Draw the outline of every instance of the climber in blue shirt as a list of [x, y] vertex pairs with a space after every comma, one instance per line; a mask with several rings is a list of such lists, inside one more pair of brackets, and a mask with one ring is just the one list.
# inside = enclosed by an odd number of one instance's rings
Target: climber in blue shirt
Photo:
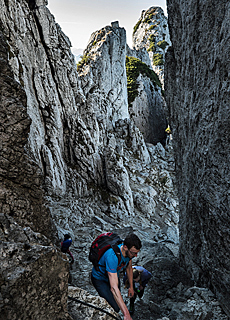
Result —
[[64, 253], [68, 253], [71, 258], [71, 264], [75, 263], [74, 262], [74, 258], [72, 254], [69, 249], [70, 245], [72, 244], [72, 240], [70, 235], [69, 234], [65, 234], [64, 236], [64, 240], [61, 243], [61, 251]]
[[[112, 248], [108, 249], [99, 260], [99, 269], [98, 271], [93, 267], [91, 275], [91, 279], [94, 286], [100, 296], [106, 299], [116, 312], [119, 312], [119, 308], [124, 316], [124, 320], [132, 320], [132, 319], [128, 310], [121, 295], [120, 288], [119, 276], [119, 272], [123, 270], [126, 266], [127, 273], [127, 277], [133, 285], [132, 258], [136, 257], [140, 250], [141, 246], [141, 242], [139, 238], [134, 234], [129, 234], [125, 239], [123, 243], [118, 246], [120, 250], [121, 260], [118, 264], [118, 258]], [[133, 297], [134, 291], [132, 284], [129, 289], [129, 298]]]

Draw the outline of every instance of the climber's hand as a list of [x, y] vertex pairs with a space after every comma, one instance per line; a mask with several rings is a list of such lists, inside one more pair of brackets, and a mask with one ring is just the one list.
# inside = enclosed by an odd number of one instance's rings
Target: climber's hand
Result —
[[131, 298], [134, 296], [134, 292], [133, 288], [129, 288], [128, 293], [128, 297]]

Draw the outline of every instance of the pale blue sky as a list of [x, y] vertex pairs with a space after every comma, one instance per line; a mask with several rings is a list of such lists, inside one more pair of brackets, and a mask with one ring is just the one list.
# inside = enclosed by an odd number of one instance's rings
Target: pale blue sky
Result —
[[61, 27], [63, 31], [70, 39], [73, 47], [85, 49], [91, 34], [107, 25], [110, 25], [112, 21], [119, 21], [121, 27], [125, 27], [127, 34], [127, 42], [131, 47], [132, 41], [132, 31], [141, 14], [142, 10], [146, 10], [152, 6], [160, 6], [164, 11], [165, 15], [167, 15], [166, 6], [166, 0], [87, 0], [48, 0], [48, 7], [54, 16], [56, 21]]

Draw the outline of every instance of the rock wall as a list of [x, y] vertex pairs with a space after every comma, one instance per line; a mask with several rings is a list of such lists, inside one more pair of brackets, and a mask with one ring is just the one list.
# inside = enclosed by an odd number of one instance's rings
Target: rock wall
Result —
[[[69, 171], [68, 169], [79, 155], [80, 150], [71, 143], [71, 136], [67, 133], [74, 131], [70, 129], [73, 126], [77, 128], [72, 134], [76, 140], [82, 129], [82, 122], [78, 115], [77, 105], [83, 101], [81, 90], [78, 85], [78, 81], [77, 72], [73, 56], [70, 50], [70, 41], [62, 32], [59, 26], [55, 23], [54, 18], [46, 7], [47, 1], [16, 1], [10, 0], [1, 4], [1, 10], [0, 17], [2, 22], [4, 33], [7, 39], [9, 59], [9, 63], [13, 72], [15, 80], [20, 83], [26, 93], [27, 101], [27, 111], [32, 121], [30, 126], [29, 137], [27, 145], [28, 152], [38, 165], [45, 180], [46, 191], [50, 194], [62, 196], [68, 188], [67, 184]], [[78, 193], [82, 193], [80, 180], [78, 184]], [[89, 174], [91, 174], [92, 168], [88, 168]], [[88, 171], [84, 167], [82, 171]], [[66, 134], [64, 139], [64, 131]]]
[[[1, 30], [1, 142], [1, 212], [4, 217], [0, 225], [3, 236], [1, 240], [2, 259], [1, 270], [1, 288], [2, 292], [1, 305], [4, 311], [4, 318], [14, 319], [24, 319], [26, 314], [35, 319], [67, 318], [66, 301], [68, 274], [68, 262], [53, 244], [58, 242], [58, 247], [64, 233], [69, 232], [74, 240], [72, 247], [75, 263], [71, 272], [73, 284], [92, 290], [92, 286], [89, 281], [89, 272], [91, 265], [87, 259], [89, 244], [98, 233], [115, 229], [123, 236], [134, 229], [143, 237], [147, 236], [158, 241], [166, 241], [177, 253], [178, 241], [178, 209], [177, 197], [172, 185], [173, 173], [173, 158], [168, 165], [166, 158], [171, 158], [171, 148], [168, 155], [161, 144], [146, 145], [143, 135], [130, 118], [128, 106], [125, 63], [126, 45], [125, 31], [115, 23], [93, 34], [85, 53], [85, 63], [79, 71], [70, 50], [70, 42], [56, 23], [46, 6], [47, 2], [42, 0], [32, 1], [10, 0], [1, 2], [0, 12]], [[30, 239], [24, 228], [30, 228], [30, 233], [37, 233]], [[17, 225], [9, 237], [8, 224], [12, 226]], [[41, 243], [38, 238], [47, 236]], [[134, 217], [136, 226], [132, 228]], [[39, 311], [44, 305], [44, 313]], [[31, 290], [32, 279], [35, 285]], [[18, 290], [18, 294], [14, 289], [14, 285]], [[17, 233], [22, 234], [18, 239]]]
[[170, 115], [170, 125], [173, 131], [177, 181], [180, 205], [180, 258], [182, 263], [191, 273], [197, 284], [204, 284], [213, 290], [227, 312], [230, 317], [230, 277], [229, 266], [230, 262], [229, 253], [230, 238], [229, 195], [230, 167], [229, 163], [230, 145], [229, 133], [230, 117], [230, 101], [229, 97], [230, 83], [229, 77], [230, 63], [230, 41], [229, 26], [230, 6], [229, 1], [176, 1], [168, 0], [167, 4], [172, 48], [168, 51], [166, 61], [166, 79], [165, 86], [167, 103]]
[[[15, 41], [13, 30], [19, 30], [16, 26], [11, 30], [13, 18], [17, 25], [24, 26], [22, 22], [26, 23], [22, 18], [16, 19], [21, 12], [17, 3], [15, 1], [11, 3], [16, 12], [12, 13], [10, 5], [6, 7], [10, 2], [1, 2], [0, 11], [1, 20], [0, 37], [0, 131], [0, 213], [0, 272], [1, 276], [0, 283], [0, 319], [30, 319], [70, 319], [67, 310], [66, 295], [67, 297], [68, 263], [66, 257], [58, 252], [53, 245], [57, 240], [57, 230], [51, 218], [49, 210], [46, 205], [45, 194], [43, 188], [44, 177], [39, 167], [39, 162], [35, 162], [36, 154], [32, 156], [26, 151], [31, 125], [31, 120], [27, 113], [27, 104], [30, 100], [24, 89], [23, 70], [31, 65], [23, 63], [13, 55], [9, 44]], [[32, 29], [25, 28], [21, 35], [25, 37], [25, 32], [30, 33]], [[17, 50], [17, 54], [22, 53], [23, 47], [19, 46]], [[8, 19], [8, 13], [12, 19]], [[3, 18], [6, 14], [7, 20]], [[19, 42], [21, 37], [17, 37]]]
[[[90, 37], [88, 45], [83, 54], [86, 58], [87, 62], [83, 64], [78, 64], [78, 70], [82, 88], [87, 100], [87, 105], [89, 109], [91, 106], [104, 130], [109, 126], [113, 125], [117, 120], [122, 119], [129, 118], [127, 94], [127, 81], [125, 69], [126, 47], [126, 32], [124, 28], [120, 28], [118, 22], [113, 22], [111, 26], [107, 26], [98, 31], [94, 32]], [[104, 119], [103, 123], [99, 118], [104, 114]]]
[[164, 84], [164, 68], [165, 54], [169, 45], [171, 44], [168, 27], [168, 22], [163, 10], [161, 7], [151, 7], [147, 10], [143, 10], [140, 18], [134, 27], [133, 34], [133, 48], [139, 51], [144, 48], [147, 50], [152, 68], [158, 75], [163, 86]]
[[33, 232], [32, 228], [19, 226], [13, 218], [5, 214], [0, 214], [0, 271], [1, 275], [0, 282], [0, 305], [1, 311], [0, 316], [0, 320], [49, 319], [71, 320], [67, 311], [67, 302], [68, 286], [67, 282], [68, 276], [68, 263], [66, 257], [55, 249], [51, 242], [42, 234]]
[[165, 110], [165, 105], [164, 100], [162, 96], [161, 88], [153, 83], [151, 79], [144, 74], [140, 73], [136, 81], [138, 86], [138, 95], [132, 103], [129, 108], [131, 118], [135, 124], [139, 129], [143, 135], [145, 141], [155, 145], [159, 142], [165, 146], [166, 142], [166, 132], [167, 124]]
[[2, 31], [3, 26], [0, 32], [0, 67], [1, 71], [0, 78], [0, 97], [1, 101], [0, 110], [1, 127], [0, 134], [0, 159], [1, 163], [0, 170], [0, 180], [1, 184], [0, 195], [0, 211], [11, 216], [21, 224], [31, 226], [36, 232], [41, 232], [54, 240], [57, 235], [56, 230], [52, 221], [48, 210], [45, 206], [44, 193], [41, 187], [43, 182], [43, 176], [37, 164], [25, 152], [25, 146], [27, 142], [30, 129], [31, 120], [28, 115], [26, 106], [27, 100], [25, 92], [19, 83], [15, 80], [14, 75], [8, 63], [9, 53], [9, 49], [6, 38]]
[[[150, 66], [150, 61], [145, 47], [131, 51], [126, 47], [125, 30], [115, 22], [92, 35], [80, 64], [76, 65], [70, 50], [70, 41], [62, 32], [47, 8], [45, 0], [6, 0], [0, 2], [1, 40], [0, 54], [1, 80], [1, 195], [0, 236], [1, 263], [0, 296], [1, 316], [5, 319], [71, 319], [67, 312], [67, 280], [95, 295], [95, 290], [90, 282], [89, 273], [92, 266], [88, 260], [89, 243], [100, 233], [114, 230], [123, 238], [132, 230], [142, 239], [143, 247], [140, 254], [134, 263], [144, 265], [156, 275], [148, 289], [145, 303], [139, 302], [139, 319], [150, 319], [153, 313], [155, 318], [168, 316], [174, 319], [217, 319], [224, 319], [218, 304], [208, 291], [198, 288], [187, 288], [194, 283], [180, 266], [177, 259], [179, 237], [178, 228], [178, 202], [177, 193], [173, 185], [174, 177], [174, 164], [171, 141], [164, 148], [161, 143], [146, 143], [147, 135], [138, 128], [149, 118], [148, 111], [159, 106], [160, 118], [164, 119], [159, 88], [151, 86], [144, 74], [140, 74], [138, 80], [138, 98], [131, 109], [128, 104], [126, 85], [125, 54], [136, 57]], [[63, 234], [69, 232], [74, 240], [71, 248], [75, 261], [68, 276], [68, 261], [65, 255], [60, 253], [59, 247]], [[69, 301], [68, 308], [72, 318], [108, 317]], [[107, 303], [75, 287], [69, 289], [69, 294], [87, 301], [94, 301], [107, 309]], [[132, 119], [130, 110], [138, 114], [142, 98], [146, 102], [152, 100], [151, 107], [140, 113], [137, 123]], [[146, 13], [144, 25], [153, 26], [152, 13], [164, 21], [161, 10], [152, 12], [152, 8]], [[205, 308], [211, 299], [212, 307]], [[181, 310], [186, 301], [186, 308]]]
[[166, 138], [165, 130], [167, 126], [165, 106], [165, 102], [163, 97], [164, 93], [164, 68], [165, 54], [170, 43], [169, 33], [167, 19], [161, 7], [151, 7], [147, 10], [143, 10], [140, 18], [134, 27], [133, 32], [133, 49], [127, 48], [127, 55], [139, 59], [149, 67], [159, 78], [160, 82], [157, 86], [153, 84], [143, 71], [139, 72], [142, 74], [137, 78], [138, 88], [138, 95], [130, 106], [130, 115], [136, 125], [143, 134], [146, 142], [155, 144], [160, 141], [163, 145]]
[[[114, 311], [110, 305], [108, 304], [106, 300], [98, 296], [96, 297], [90, 294], [86, 291], [82, 289], [70, 286], [69, 287], [69, 297], [68, 306], [69, 312], [74, 320], [92, 320], [96, 319], [101, 320], [108, 320], [112, 318], [112, 317], [116, 319], [121, 319], [120, 315]], [[79, 301], [85, 302], [87, 305], [79, 303]], [[76, 298], [78, 301], [74, 301]], [[102, 311], [98, 310], [101, 309]]]

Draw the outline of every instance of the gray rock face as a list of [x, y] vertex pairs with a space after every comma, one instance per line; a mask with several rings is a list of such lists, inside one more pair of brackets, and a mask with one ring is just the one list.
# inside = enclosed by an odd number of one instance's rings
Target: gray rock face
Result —
[[[155, 72], [151, 70], [150, 61], [149, 57], [145, 48], [138, 50], [132, 50], [127, 47], [127, 56], [126, 65], [128, 81], [128, 87], [131, 92], [129, 100], [134, 100], [129, 102], [129, 109], [130, 117], [134, 123], [139, 129], [143, 135], [145, 142], [154, 144], [155, 146], [159, 141], [165, 146], [166, 135], [165, 130], [167, 126], [165, 111], [165, 103], [162, 94], [162, 86]], [[132, 83], [135, 80], [137, 94], [136, 94], [135, 98], [131, 98], [135, 91]]]
[[[44, 193], [41, 187], [43, 182], [43, 174], [39, 167], [39, 161], [35, 162], [36, 156], [40, 151], [36, 149], [36, 153], [32, 156], [25, 152], [25, 148], [32, 124], [27, 112], [28, 103], [31, 107], [29, 91], [25, 92], [22, 88], [26, 82], [25, 70], [33, 73], [29, 62], [21, 59], [25, 46], [21, 45], [22, 38], [26, 40], [26, 31], [31, 34], [34, 30], [32, 22], [31, 29], [26, 27], [26, 23], [33, 21], [29, 14], [27, 20], [23, 20], [22, 9], [18, 3], [9, 1], [7, 8], [5, 2], [1, 2], [0, 61], [0, 116], [1, 120], [0, 139], [1, 143], [0, 148], [1, 173], [0, 178], [1, 188], [0, 195], [0, 234], [1, 268], [0, 297], [1, 319], [58, 319], [70, 319], [67, 310], [66, 298], [67, 294], [68, 268], [68, 263], [64, 255], [58, 253], [49, 240], [44, 237], [44, 234], [55, 243], [57, 239], [57, 231], [50, 217], [49, 211], [45, 204]], [[28, 14], [30, 12], [26, 4], [22, 1], [21, 6], [27, 9]], [[20, 36], [15, 35], [11, 30], [19, 30]], [[17, 51], [17, 57], [12, 53]], [[32, 46], [33, 42], [27, 43]]]
[[[121, 319], [119, 315], [112, 308], [107, 302], [106, 300], [100, 297], [96, 297], [90, 294], [86, 291], [82, 289], [71, 286], [69, 286], [69, 297], [73, 299], [77, 299], [77, 301], [71, 300], [69, 299], [68, 308], [69, 312], [74, 320], [92, 320], [96, 319], [101, 320], [108, 320], [112, 318], [110, 315], [117, 318], [117, 319]], [[82, 301], [89, 305], [84, 305], [78, 302], [78, 301]], [[103, 311], [98, 310], [99, 307]]]
[[[92, 289], [87, 277], [92, 266], [87, 259], [89, 244], [98, 233], [113, 229], [130, 231], [136, 214], [136, 229], [140, 229], [144, 238], [147, 233], [157, 239], [172, 239], [173, 246], [177, 251], [178, 243], [177, 210], [178, 206], [176, 193], [171, 184], [173, 173], [173, 159], [169, 167], [166, 161], [165, 149], [161, 146], [146, 145], [142, 134], [130, 119], [128, 108], [125, 63], [125, 50], [126, 46], [125, 31], [116, 23], [95, 34], [87, 49], [92, 58], [78, 73], [70, 47], [69, 39], [63, 34], [46, 7], [46, 1], [29, 2], [25, 1], [15, 2], [10, 0], [1, 4], [0, 17], [4, 36], [1, 42], [2, 91], [1, 100], [2, 137], [1, 162], [3, 192], [1, 209], [4, 214], [10, 214], [23, 227], [27, 226], [56, 240], [61, 239], [64, 233], [69, 232], [74, 240], [73, 251], [76, 261], [71, 272], [73, 284]], [[66, 260], [62, 263], [55, 249], [46, 244], [33, 248], [33, 260], [37, 263], [27, 264], [28, 255], [24, 248], [23, 240], [15, 240], [16, 244], [3, 244], [4, 287], [7, 277], [16, 278], [19, 291], [25, 298], [13, 308], [9, 307], [11, 303], [9, 298], [15, 282], [8, 283], [4, 296], [4, 317], [20, 319], [24, 317], [23, 310], [35, 318], [45, 319], [45, 314], [39, 312], [50, 296], [48, 318], [54, 318], [58, 312], [65, 320], [67, 274], [66, 269]], [[26, 287], [30, 288], [30, 279], [26, 278], [28, 271], [34, 281], [35, 295], [44, 297], [31, 307], [32, 295], [26, 293]], [[6, 270], [10, 263], [11, 247], [18, 250], [12, 268]], [[44, 284], [41, 278], [42, 272], [48, 268], [49, 259], [52, 261], [49, 272], [44, 275]], [[49, 209], [58, 232], [58, 237], [49, 215]], [[64, 282], [57, 281], [54, 285], [53, 279], [60, 276]], [[43, 196], [43, 187], [47, 197], [46, 208]], [[60, 296], [63, 288], [62, 302], [57, 306]], [[4, 219], [0, 228], [4, 229], [7, 223]], [[156, 156], [158, 152], [162, 155], [159, 161]], [[55, 298], [47, 287], [48, 283], [51, 288]], [[166, 179], [160, 181], [162, 175], [167, 175]], [[18, 299], [15, 292], [14, 300]], [[34, 280], [38, 275], [38, 281]]]
[[6, 215], [0, 214], [0, 223], [1, 227], [0, 232], [1, 239], [0, 244], [0, 264], [1, 280], [0, 284], [1, 288], [0, 295], [1, 319], [17, 320], [30, 319], [61, 319], [70, 320], [67, 310], [67, 305], [66, 300], [68, 292], [68, 288], [66, 279], [68, 278], [68, 263], [64, 254], [59, 253], [52, 245], [50, 240], [39, 233], [34, 233], [29, 227], [23, 228], [16, 223], [12, 218]]
[[105, 129], [110, 125], [115, 123], [119, 119], [129, 118], [127, 95], [127, 82], [125, 69], [126, 47], [126, 32], [124, 28], [120, 28], [118, 22], [112, 23], [112, 27], [108, 26], [92, 34], [87, 47], [84, 52], [84, 56], [87, 57], [87, 62], [78, 68], [80, 77], [81, 84], [84, 93], [87, 99], [88, 108], [92, 108], [97, 117], [104, 115], [104, 122], [99, 125], [104, 125]]
[[173, 1], [169, 0], [167, 4], [169, 17], [169, 25], [172, 44], [172, 49], [167, 53], [166, 74], [166, 99], [170, 114], [170, 125], [173, 129], [177, 181], [180, 203], [180, 255], [181, 261], [190, 271], [197, 284], [204, 284], [212, 288], [230, 317], [230, 276], [229, 267], [230, 263], [229, 254], [230, 237], [229, 198], [230, 164], [229, 166], [230, 142], [229, 138], [230, 108], [229, 98], [230, 82], [229, 78], [230, 63], [229, 59], [230, 51], [229, 16], [230, 10], [229, 1], [210, 1], [195, 3], [191, 1]]
[[[73, 64], [74, 59], [69, 49], [70, 43], [67, 37], [63, 34], [46, 7], [46, 1], [41, 1], [29, 2], [30, 8], [27, 1], [15, 2], [10, 0], [7, 4], [2, 3], [0, 16], [3, 24], [4, 32], [8, 40], [9, 50], [9, 61], [15, 78], [22, 86], [26, 92], [27, 100], [27, 111], [32, 121], [30, 126], [29, 139], [27, 147], [29, 152], [35, 159], [45, 179], [45, 184], [52, 194], [62, 195], [66, 190], [66, 177], [65, 179], [66, 166], [63, 158], [65, 149], [65, 144], [63, 140], [63, 132], [68, 129], [64, 116], [76, 112], [75, 94], [77, 86], [76, 68], [74, 71]], [[65, 110], [62, 109], [65, 104]]]
[[[27, 1], [7, 0], [0, 3], [1, 37], [0, 63], [1, 69], [1, 208], [0, 222], [1, 278], [1, 309], [4, 319], [68, 319], [67, 308], [67, 279], [76, 287], [69, 289], [69, 294], [105, 307], [109, 306], [103, 300], [90, 295], [96, 293], [88, 277], [92, 266], [88, 259], [89, 247], [92, 240], [102, 232], [115, 231], [123, 238], [130, 232], [135, 232], [143, 242], [143, 249], [134, 263], [144, 265], [154, 273], [159, 287], [150, 286], [143, 305], [145, 312], [140, 308], [138, 317], [142, 320], [174, 315], [186, 317], [188, 312], [194, 320], [206, 309], [195, 295], [199, 290], [192, 290], [187, 297], [192, 297], [197, 307], [191, 310], [190, 300], [186, 299], [187, 307], [180, 314], [181, 304], [172, 308], [173, 294], [183, 295], [190, 283], [189, 277], [179, 265], [177, 259], [179, 238], [178, 225], [178, 199], [174, 184], [174, 162], [171, 142], [164, 147], [155, 141], [156, 145], [146, 143], [147, 135], [137, 125], [144, 129], [143, 121], [136, 116], [137, 124], [132, 119], [127, 99], [125, 62], [126, 48], [125, 30], [116, 22], [93, 34], [85, 51], [83, 60], [77, 67], [71, 54], [69, 39], [64, 35], [47, 8], [45, 0]], [[162, 106], [158, 89], [153, 91], [148, 79], [140, 75], [139, 80], [139, 94], [134, 106], [136, 114], [141, 106], [141, 96], [144, 101], [154, 100], [153, 107]], [[75, 261], [68, 276], [68, 260], [52, 243], [59, 243], [66, 232], [71, 234], [73, 241], [71, 248]], [[73, 318], [91, 319], [97, 317], [104, 319], [110, 317], [69, 302], [68, 309]], [[146, 49], [133, 50], [137, 58], [150, 64]], [[154, 295], [157, 291], [165, 308], [159, 307]], [[146, 121], [151, 113], [147, 106], [141, 115]], [[145, 97], [152, 91], [151, 97]], [[162, 252], [168, 254], [162, 258]], [[81, 289], [86, 289], [90, 294]]]
[[165, 54], [169, 45], [171, 44], [168, 27], [168, 22], [163, 10], [159, 7], [151, 7], [147, 10], [143, 10], [141, 16], [136, 25], [134, 29], [133, 36], [133, 47], [137, 50], [143, 50], [145, 47], [149, 56], [151, 65], [153, 70], [158, 74], [159, 78], [164, 86], [164, 68]]
[[164, 111], [165, 105], [161, 92], [161, 88], [153, 84], [149, 77], [145, 76], [140, 73], [137, 79], [138, 89], [138, 95], [133, 102], [129, 108], [131, 118], [142, 133], [145, 141], [148, 143], [151, 143], [155, 145], [160, 141], [165, 146], [166, 139], [166, 135], [165, 130], [167, 127], [166, 116]]
[[[152, 243], [152, 246], [148, 248], [149, 258], [152, 259], [142, 265], [152, 273], [152, 277], [149, 281], [142, 299], [136, 298], [134, 319], [137, 320], [147, 319], [154, 320], [183, 320], [187, 319], [194, 320], [198, 319], [223, 320], [227, 320], [228, 316], [222, 312], [220, 303], [217, 301], [213, 293], [208, 289], [193, 286], [193, 282], [188, 273], [179, 265], [179, 261], [164, 244], [157, 243]], [[123, 289], [123, 296], [128, 293]]]
[[1, 70], [0, 79], [0, 95], [1, 99], [0, 112], [0, 119], [1, 123], [0, 138], [1, 143], [0, 148], [0, 159], [1, 163], [0, 170], [0, 180], [1, 184], [0, 197], [0, 212], [5, 213], [13, 217], [17, 221], [25, 225], [31, 226], [34, 230], [50, 236], [54, 240], [57, 235], [56, 230], [50, 218], [49, 211], [45, 207], [44, 194], [41, 188], [43, 178], [38, 166], [33, 160], [26, 155], [24, 150], [28, 137], [31, 121], [26, 112], [26, 104], [27, 98], [20, 84], [14, 79], [14, 75], [9, 66], [8, 59], [9, 54], [6, 39], [2, 32], [0, 32], [0, 66]]
[[156, 88], [145, 74], [140, 75], [137, 80], [138, 86], [138, 96], [134, 101], [130, 107], [130, 114], [135, 124], [143, 134], [146, 142], [155, 144], [159, 141], [163, 143], [166, 137], [165, 130], [167, 126], [166, 121], [165, 108], [165, 104], [161, 89], [164, 88], [164, 66], [165, 54], [170, 43], [167, 19], [164, 15], [162, 8], [158, 7], [152, 7], [147, 10], [142, 12], [141, 16], [134, 28], [133, 35], [133, 49], [127, 48], [127, 54], [128, 56], [137, 58], [150, 67], [158, 76], [161, 83], [161, 87]]

